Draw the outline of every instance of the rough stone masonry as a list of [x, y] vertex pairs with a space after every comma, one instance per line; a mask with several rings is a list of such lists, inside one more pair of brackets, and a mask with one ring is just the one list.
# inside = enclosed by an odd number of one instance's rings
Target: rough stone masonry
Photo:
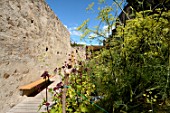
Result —
[[44, 0], [0, 0], [0, 113], [4, 113], [16, 104], [20, 102], [24, 98], [19, 95], [18, 87], [36, 80], [40, 78], [40, 75], [44, 72], [42, 71], [48, 70], [51, 74], [55, 68], [62, 65], [62, 64], [66, 59], [71, 50], [70, 41], [70, 35], [68, 31], [46, 3]]

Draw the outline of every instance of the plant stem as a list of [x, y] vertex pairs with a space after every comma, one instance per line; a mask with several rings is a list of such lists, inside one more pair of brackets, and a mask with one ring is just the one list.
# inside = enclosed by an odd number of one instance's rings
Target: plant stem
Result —
[[66, 113], [66, 94], [67, 90], [66, 86], [68, 85], [68, 81], [69, 75], [65, 73], [64, 81], [64, 85], [62, 95], [62, 113]]
[[[47, 93], [48, 85], [49, 77], [48, 77], [47, 81], [45, 77], [46, 89], [46, 102], [48, 102], [48, 91]], [[47, 112], [49, 113], [48, 105], [47, 107], [46, 105], [47, 109]]]
[[168, 93], [168, 88], [169, 86], [168, 87], [169, 83], [170, 70], [170, 40], [168, 40], [168, 52], [169, 62], [168, 69], [167, 78], [166, 89], [166, 93]]

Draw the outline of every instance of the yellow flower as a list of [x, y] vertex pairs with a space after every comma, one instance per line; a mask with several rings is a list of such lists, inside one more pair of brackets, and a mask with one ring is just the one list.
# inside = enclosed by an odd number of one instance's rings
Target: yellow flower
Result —
[[143, 94], [143, 96], [146, 96], [146, 94]]

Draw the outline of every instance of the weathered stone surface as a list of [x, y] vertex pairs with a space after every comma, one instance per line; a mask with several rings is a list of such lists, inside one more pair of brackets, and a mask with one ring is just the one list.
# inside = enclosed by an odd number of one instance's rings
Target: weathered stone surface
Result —
[[18, 103], [23, 97], [20, 97], [18, 87], [40, 78], [40, 75], [44, 72], [42, 71], [48, 70], [52, 74], [53, 70], [57, 67], [62, 66], [63, 62], [69, 57], [67, 56], [72, 50], [70, 46], [70, 35], [68, 31], [45, 2], [42, 0], [0, 0], [0, 89], [0, 112], [4, 113], [10, 109], [10, 107]]
[[4, 78], [6, 79], [9, 78], [10, 75], [6, 73], [5, 73], [3, 77]]

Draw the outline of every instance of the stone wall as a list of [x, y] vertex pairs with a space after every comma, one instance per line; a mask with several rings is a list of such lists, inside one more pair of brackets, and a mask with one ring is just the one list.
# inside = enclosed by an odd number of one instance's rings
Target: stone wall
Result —
[[79, 46], [75, 46], [71, 48], [71, 49], [74, 54], [76, 62], [77, 61], [84, 61], [86, 58], [86, 46], [81, 45], [83, 46], [81, 46], [77, 45]]
[[42, 0], [0, 0], [0, 106], [0, 110], [4, 113], [24, 98], [19, 95], [18, 87], [40, 78], [41, 74], [47, 69], [51, 74], [55, 68], [61, 66], [63, 62], [67, 59], [67, 57], [71, 50], [70, 43], [70, 35], [68, 31], [45, 2]]

